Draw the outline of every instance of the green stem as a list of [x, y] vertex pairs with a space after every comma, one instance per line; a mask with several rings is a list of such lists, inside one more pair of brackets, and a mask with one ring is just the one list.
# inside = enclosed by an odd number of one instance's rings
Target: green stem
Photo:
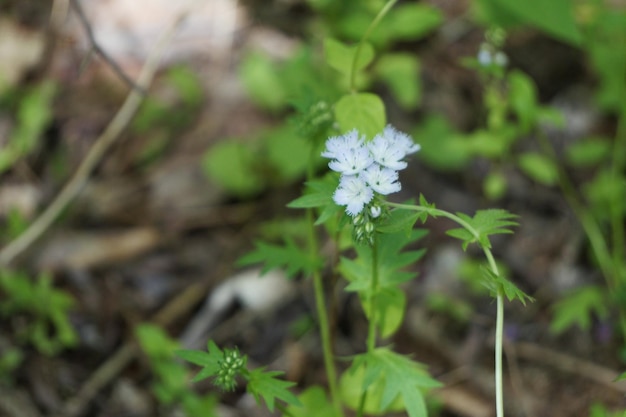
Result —
[[502, 364], [503, 328], [504, 318], [503, 298], [502, 293], [499, 289], [496, 299], [497, 301], [496, 330], [495, 335], [495, 378], [496, 400], [496, 417], [504, 417], [503, 404], [503, 386], [502, 375], [503, 375]]
[[376, 325], [376, 307], [375, 309], [376, 294], [378, 287], [379, 276], [378, 271], [378, 248], [376, 236], [374, 234], [374, 238], [372, 248], [372, 276], [370, 288], [370, 293], [368, 298], [369, 312], [369, 323], [367, 343], [367, 351], [371, 352], [375, 349], [377, 336]]
[[[378, 247], [376, 235], [374, 235], [372, 247], [372, 274], [367, 304], [369, 309], [368, 326], [368, 333], [366, 345], [368, 354], [375, 350], [377, 337], [376, 322], [377, 318], [376, 313], [375, 296], [378, 289], [379, 274], [378, 273]], [[362, 417], [367, 395], [367, 391], [364, 391], [361, 395], [357, 412], [357, 417]]]
[[[328, 382], [331, 400], [335, 410], [335, 415], [339, 417], [344, 416], [338, 389], [337, 384], [337, 375], [331, 343], [331, 332], [326, 308], [324, 288], [320, 271], [316, 269], [313, 273], [313, 281], [316, 307], [320, 330], [325, 370], [328, 378]], [[311, 209], [307, 209], [306, 217], [309, 228], [308, 239], [311, 256], [319, 256], [317, 241], [314, 231], [314, 227], [313, 214]]]
[[[334, 408], [336, 417], [344, 417], [344, 414], [337, 384], [337, 374], [332, 346], [332, 338], [325, 299], [325, 293], [321, 274], [319, 269], [316, 268], [312, 275], [314, 289], [316, 308], [319, 324], [325, 370], [327, 375], [331, 401]], [[310, 208], [306, 210], [307, 236], [309, 252], [312, 258], [319, 257], [319, 247], [315, 231], [314, 216], [314, 211]], [[308, 165], [307, 166], [307, 179], [310, 180], [314, 175], [314, 147], [312, 147]]]
[[398, 0], [390, 0], [381, 10], [374, 19], [367, 29], [365, 33], [359, 43], [356, 50], [353, 60], [351, 69], [350, 80], [350, 91], [356, 91], [356, 78], [358, 59], [361, 53], [363, 46], [369, 37], [371, 33], [376, 27], [382, 19], [389, 11], [395, 4]]
[[[496, 296], [497, 306], [496, 322], [495, 341], [495, 375], [496, 417], [504, 417], [503, 407], [502, 352], [504, 314], [502, 289], [498, 289]], [[478, 240], [480, 234], [473, 227], [461, 218], [451, 213], [436, 208], [386, 202], [388, 206], [419, 212], [424, 212], [432, 216], [439, 216], [448, 218], [467, 230]], [[487, 247], [480, 245], [487, 260], [492, 273], [496, 276], [500, 274], [491, 250]]]

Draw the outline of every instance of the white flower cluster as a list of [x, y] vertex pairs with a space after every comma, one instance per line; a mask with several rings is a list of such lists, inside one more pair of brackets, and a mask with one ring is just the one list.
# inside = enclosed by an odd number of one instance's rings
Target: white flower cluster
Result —
[[[401, 186], [398, 180], [398, 170], [404, 169], [408, 164], [402, 160], [408, 155], [416, 152], [420, 149], [420, 145], [414, 143], [409, 136], [388, 125], [384, 130], [370, 141], [366, 142], [364, 136], [360, 135], [357, 130], [353, 130], [341, 136], [329, 138], [326, 143], [326, 148], [322, 156], [331, 159], [329, 166], [332, 170], [341, 173], [339, 186], [333, 196], [333, 200], [339, 205], [346, 206], [346, 212], [353, 217], [362, 212], [365, 206], [371, 202], [374, 197], [374, 193], [385, 195], [400, 191]], [[375, 218], [380, 214], [380, 208], [373, 206], [371, 216]]]

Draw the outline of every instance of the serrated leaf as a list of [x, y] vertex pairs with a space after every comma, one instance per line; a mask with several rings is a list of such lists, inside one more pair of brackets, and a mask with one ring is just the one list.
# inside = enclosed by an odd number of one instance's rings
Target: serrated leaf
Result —
[[555, 304], [553, 309], [554, 315], [550, 328], [553, 333], [559, 334], [577, 324], [581, 329], [586, 330], [590, 328], [594, 314], [601, 318], [606, 317], [608, 313], [607, 302], [607, 295], [600, 287], [594, 286], [587, 286], [578, 289], [567, 295]]
[[349, 282], [345, 290], [358, 292], [364, 310], [368, 316], [372, 317], [370, 302], [374, 301], [374, 319], [384, 338], [388, 337], [396, 331], [404, 315], [405, 296], [398, 288], [398, 285], [411, 279], [416, 275], [412, 272], [402, 271], [404, 267], [416, 262], [423, 256], [425, 250], [409, 251], [402, 251], [405, 246], [423, 237], [428, 232], [422, 229], [415, 229], [408, 234], [401, 232], [377, 235], [378, 260], [377, 264], [378, 282], [376, 292], [372, 293], [372, 281], [373, 277], [372, 260], [372, 246], [356, 246], [358, 257], [354, 259], [341, 258], [339, 268], [342, 274]]
[[423, 214], [405, 210], [395, 210], [390, 213], [389, 217], [376, 227], [377, 232], [384, 233], [395, 233], [403, 231], [408, 234], [413, 228], [416, 222]]
[[262, 263], [262, 274], [276, 268], [283, 268], [288, 277], [292, 278], [299, 273], [310, 274], [321, 265], [321, 260], [317, 258], [312, 258], [310, 254], [304, 249], [297, 246], [294, 241], [286, 237], [284, 245], [274, 245], [259, 241], [255, 243], [255, 249], [238, 260], [237, 265], [249, 265]]
[[528, 295], [517, 287], [517, 286], [507, 279], [500, 273], [499, 275], [494, 274], [494, 272], [487, 268], [483, 267], [482, 271], [485, 278], [485, 285], [494, 297], [499, 293], [503, 293], [509, 301], [513, 301], [515, 299], [519, 300], [525, 306], [527, 301], [534, 302], [534, 298]]
[[[328, 65], [345, 75], [350, 76], [354, 62], [355, 55], [357, 51], [358, 46], [348, 46], [334, 39], [328, 38], [324, 40], [324, 49], [326, 61]], [[364, 43], [361, 48], [355, 70], [357, 71], [366, 67], [374, 58], [374, 48], [368, 43]]]
[[277, 378], [276, 377], [283, 374], [283, 372], [277, 371], [264, 371], [264, 368], [257, 368], [249, 373], [248, 377], [247, 391], [251, 393], [259, 405], [262, 396], [270, 412], [274, 412], [276, 399], [280, 400], [290, 405], [300, 405], [298, 398], [287, 389], [297, 384]]
[[332, 173], [320, 179], [306, 182], [306, 187], [304, 195], [286, 205], [290, 208], [318, 208], [320, 212], [315, 224], [316, 226], [324, 223], [328, 220], [344, 210], [341, 206], [337, 205], [332, 198], [335, 191], [338, 186], [338, 179], [336, 175]]
[[376, 381], [383, 380], [383, 390], [379, 407], [380, 412], [386, 410], [397, 398], [401, 398], [409, 417], [426, 417], [427, 413], [422, 390], [440, 387], [440, 383], [429, 376], [424, 366], [385, 347], [380, 347], [370, 352], [357, 356], [351, 368], [364, 366], [365, 372], [363, 383], [363, 391], [367, 390], [370, 385]]
[[456, 215], [466, 223], [472, 230], [469, 230], [464, 227], [450, 230], [445, 233], [463, 241], [463, 249], [465, 250], [469, 244], [476, 243], [486, 248], [491, 248], [491, 244], [489, 238], [490, 235], [499, 234], [507, 234], [512, 233], [509, 227], [519, 224], [514, 220], [517, 216], [503, 209], [478, 210], [473, 218], [463, 213], [456, 213]]
[[372, 138], [383, 130], [386, 124], [386, 120], [385, 107], [382, 101], [377, 95], [369, 93], [360, 93], [345, 95], [335, 104], [335, 115], [341, 131], [346, 132], [353, 129], [357, 129], [362, 134], [368, 138]]
[[176, 355], [184, 360], [204, 368], [192, 379], [192, 382], [198, 382], [213, 376], [217, 373], [220, 368], [219, 362], [223, 359], [224, 354], [222, 350], [216, 345], [214, 341], [209, 340], [207, 348], [207, 352], [192, 350], [187, 350], [181, 349], [174, 352]]
[[532, 179], [544, 185], [551, 186], [557, 184], [559, 177], [558, 166], [549, 158], [541, 154], [532, 152], [528, 152], [520, 156], [518, 160], [518, 164], [521, 170]]

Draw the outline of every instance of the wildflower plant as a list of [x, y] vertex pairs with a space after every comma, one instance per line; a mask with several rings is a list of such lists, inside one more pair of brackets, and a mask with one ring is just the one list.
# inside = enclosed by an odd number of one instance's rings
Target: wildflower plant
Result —
[[[396, 1], [385, 2], [356, 47], [341, 44], [336, 40], [327, 40], [326, 61], [342, 81], [348, 80], [347, 92], [336, 99], [332, 107], [333, 124], [324, 116], [316, 126], [308, 116], [314, 109], [301, 106], [299, 120], [307, 120], [306, 132], [311, 151], [303, 195], [287, 205], [291, 208], [305, 210], [305, 242], [288, 239], [282, 244], [257, 243], [255, 249], [241, 260], [241, 264], [264, 263], [264, 269], [282, 267], [290, 276], [303, 275], [312, 279], [324, 365], [328, 382], [328, 397], [320, 387], [310, 387], [297, 396], [291, 393], [292, 383], [280, 379], [278, 371], [246, 370], [245, 359], [230, 360], [230, 355], [239, 351], [221, 350], [210, 340], [207, 352], [180, 351], [178, 356], [203, 367], [195, 380], [210, 378], [221, 389], [233, 389], [238, 382], [245, 384], [258, 400], [261, 396], [270, 409], [279, 408], [285, 416], [316, 416], [324, 409], [324, 416], [343, 417], [347, 407], [358, 415], [404, 410], [411, 417], [427, 416], [426, 396], [428, 391], [442, 385], [428, 373], [427, 365], [395, 351], [389, 342], [404, 320], [407, 301], [402, 285], [414, 279], [416, 274], [407, 269], [421, 258], [426, 251], [407, 249], [427, 233], [414, 225], [431, 217], [445, 217], [459, 225], [447, 233], [459, 240], [464, 249], [476, 244], [486, 256], [482, 281], [496, 300], [497, 309], [495, 347], [496, 403], [497, 417], [503, 417], [502, 378], [503, 298], [525, 302], [531, 299], [501, 274], [492, 252], [491, 236], [511, 232], [516, 223], [516, 215], [500, 209], [481, 210], [471, 216], [464, 213], [451, 213], [437, 208], [420, 194], [417, 205], [411, 202], [399, 203], [388, 200], [391, 195], [401, 190], [399, 172], [407, 167], [411, 157], [421, 148], [410, 136], [387, 123], [384, 103], [376, 94], [358, 91], [375, 54], [367, 39], [384, 20]], [[368, 331], [362, 352], [350, 357], [347, 369], [338, 370], [333, 347], [323, 274], [329, 260], [321, 257], [318, 226], [323, 226], [337, 251], [331, 270], [347, 282], [345, 290], [357, 294], [368, 322]], [[316, 177], [319, 154], [327, 160], [331, 172]], [[308, 101], [314, 106], [327, 99], [319, 97]], [[346, 243], [344, 230], [352, 237]], [[224, 368], [230, 363], [237, 366]]]

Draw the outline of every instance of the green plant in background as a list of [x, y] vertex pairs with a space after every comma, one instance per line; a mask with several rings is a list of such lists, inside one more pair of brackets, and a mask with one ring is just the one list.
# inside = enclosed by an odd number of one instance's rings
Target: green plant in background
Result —
[[[484, 183], [485, 194], [492, 198], [500, 198], [507, 190], [506, 178], [499, 167], [510, 166], [512, 162], [532, 180], [545, 186], [559, 188], [586, 233], [594, 260], [605, 278], [606, 287], [590, 286], [573, 290], [567, 297], [554, 305], [553, 331], [559, 333], [574, 325], [589, 329], [593, 316], [602, 319], [609, 317], [609, 310], [616, 311], [622, 338], [626, 341], [626, 277], [624, 223], [626, 211], [626, 103], [623, 98], [626, 93], [626, 55], [614, 52], [626, 43], [626, 11], [601, 1], [578, 3], [562, 0], [548, 3], [535, 1], [516, 4], [499, 0], [481, 0], [478, 4], [478, 12], [486, 22], [513, 30], [517, 26], [533, 26], [583, 51], [598, 77], [598, 88], [595, 97], [598, 107], [617, 118], [617, 127], [614, 138], [589, 136], [567, 144], [562, 157], [540, 128], [543, 121], [551, 120], [559, 123], [560, 116], [552, 109], [539, 105], [536, 88], [533, 81], [520, 71], [508, 71], [494, 60], [480, 63], [481, 58], [472, 62], [485, 81], [485, 107], [487, 111], [487, 129], [469, 134], [463, 148], [468, 152], [464, 161], [477, 156], [486, 157], [492, 161], [492, 168]], [[504, 31], [499, 29], [488, 33], [486, 47], [497, 54], [504, 42]], [[515, 143], [528, 134], [536, 138], [536, 149], [522, 153], [515, 152]], [[591, 175], [583, 184], [575, 184], [569, 172], [583, 170]], [[621, 358], [626, 360], [626, 343]]]
[[0, 98], [0, 111], [9, 111], [14, 117], [14, 125], [9, 136], [0, 140], [0, 174], [11, 168], [16, 163], [36, 149], [41, 135], [52, 118], [52, 103], [56, 90], [55, 84], [50, 81], [46, 81], [24, 90], [4, 91]]
[[171, 144], [175, 142], [176, 136], [185, 128], [191, 125], [197, 115], [202, 104], [203, 96], [202, 86], [196, 74], [185, 66], [176, 66], [168, 70], [163, 79], [163, 88], [166, 92], [165, 97], [156, 97], [150, 96], [146, 97], [132, 123], [132, 131], [140, 136], [150, 138], [139, 154], [136, 163], [142, 167], [146, 167], [158, 160], [165, 154]]
[[16, 371], [23, 361], [24, 357], [23, 353], [20, 349], [11, 347], [12, 348], [8, 348], [0, 347], [0, 385], [11, 385], [13, 382], [13, 375], [14, 371]]
[[[15, 333], [20, 340], [30, 343], [40, 352], [47, 355], [54, 355], [64, 349], [75, 346], [78, 340], [77, 335], [68, 317], [69, 310], [74, 306], [74, 300], [70, 295], [53, 287], [51, 277], [45, 274], [38, 277], [34, 280], [24, 273], [2, 270], [0, 274], [0, 291], [3, 296], [0, 300], [0, 317], [16, 319], [8, 321], [15, 325]], [[24, 315], [24, 319], [18, 321], [16, 317]]]
[[194, 393], [189, 387], [189, 379], [187, 369], [176, 360], [175, 350], [180, 349], [178, 342], [170, 338], [159, 326], [147, 324], [136, 327], [135, 332], [140, 344], [148, 359], [155, 378], [152, 388], [154, 395], [162, 405], [171, 407], [180, 406], [187, 417], [210, 417], [215, 415], [216, 398], [211, 395], [202, 396]]

